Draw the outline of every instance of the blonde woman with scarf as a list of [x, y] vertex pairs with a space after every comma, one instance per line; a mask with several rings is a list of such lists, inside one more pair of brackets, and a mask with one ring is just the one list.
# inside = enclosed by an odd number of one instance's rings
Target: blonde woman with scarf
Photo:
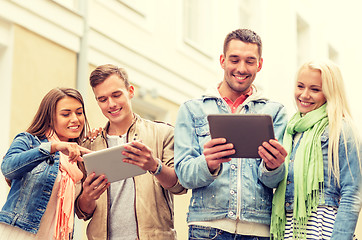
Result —
[[54, 88], [43, 99], [35, 116], [27, 131], [17, 135], [13, 141], [1, 164], [1, 171], [11, 185], [7, 199], [0, 213], [0, 240], [14, 240], [18, 239], [25, 240], [31, 239], [44, 240], [58, 239], [65, 240], [72, 238], [74, 218], [74, 202], [81, 189], [81, 180], [85, 174], [78, 167], [78, 161], [82, 161], [81, 155], [90, 151], [78, 145], [85, 135], [85, 128], [88, 124], [85, 114], [83, 98], [77, 90], [66, 88]]
[[[279, 185], [274, 195], [271, 222], [271, 239], [332, 239], [336, 240], [353, 239], [355, 229], [361, 206], [361, 145], [351, 118], [350, 110], [347, 103], [342, 76], [338, 67], [330, 61], [312, 61], [304, 64], [298, 71], [294, 95], [298, 111], [289, 121], [284, 137], [283, 145], [288, 154], [285, 161], [286, 170], [286, 177]], [[274, 141], [270, 144], [264, 143], [264, 147], [275, 155], [282, 146]], [[265, 149], [259, 148], [263, 158], [266, 162], [272, 157]]]

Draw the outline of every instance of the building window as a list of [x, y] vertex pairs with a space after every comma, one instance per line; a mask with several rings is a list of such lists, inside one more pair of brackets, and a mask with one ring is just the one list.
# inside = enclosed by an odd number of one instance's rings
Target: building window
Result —
[[147, 0], [118, 0], [119, 2], [136, 14], [144, 18], [145, 16], [146, 18], [146, 11], [145, 6], [149, 6], [147, 4]]
[[167, 121], [167, 111], [159, 106], [156, 105], [139, 97], [136, 97], [132, 99], [132, 110], [143, 118], [148, 119], [152, 121], [157, 120], [163, 121]]
[[251, 13], [253, 13], [252, 4], [250, 0], [240, 0], [239, 3], [239, 21], [241, 28], [247, 28], [251, 29], [252, 28], [251, 23]]
[[212, 1], [206, 0], [183, 0], [183, 9], [184, 25], [183, 30], [184, 42], [189, 46], [195, 50], [208, 57], [209, 57], [207, 49], [210, 49], [211, 45], [210, 37], [211, 37], [213, 22], [213, 7]]
[[339, 55], [335, 48], [330, 45], [328, 47], [328, 56], [330, 60], [338, 64], [339, 62]]
[[297, 16], [297, 61], [298, 67], [310, 58], [310, 47], [311, 49], [310, 40], [310, 28], [308, 24], [299, 16]]
[[79, 9], [79, 0], [52, 0], [55, 2], [69, 9], [74, 11], [78, 11]]

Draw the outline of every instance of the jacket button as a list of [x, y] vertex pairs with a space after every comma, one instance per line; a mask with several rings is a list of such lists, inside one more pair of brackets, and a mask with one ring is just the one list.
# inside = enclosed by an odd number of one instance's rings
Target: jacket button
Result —
[[231, 165], [231, 169], [234, 170], [236, 169], [236, 167], [233, 163], [233, 165]]
[[233, 216], [234, 214], [231, 210], [228, 214], [229, 216]]
[[288, 207], [290, 206], [290, 203], [286, 203], [285, 206]]
[[230, 194], [233, 195], [235, 194], [235, 191], [234, 190], [230, 190]]

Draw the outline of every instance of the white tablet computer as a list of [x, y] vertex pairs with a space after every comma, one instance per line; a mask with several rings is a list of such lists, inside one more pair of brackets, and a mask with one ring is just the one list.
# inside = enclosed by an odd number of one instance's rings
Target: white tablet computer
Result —
[[95, 171], [96, 176], [103, 174], [105, 175], [109, 182], [113, 182], [121, 180], [127, 178], [132, 177], [146, 173], [146, 171], [135, 165], [123, 162], [123, 160], [125, 157], [122, 153], [122, 151], [126, 151], [123, 144], [119, 146], [111, 147], [83, 155], [83, 158], [88, 175], [89, 174]]
[[237, 152], [229, 157], [236, 158], [260, 158], [258, 151], [258, 147], [265, 141], [275, 138], [272, 119], [270, 115], [262, 114], [213, 114], [208, 116], [209, 126], [211, 138], [226, 138], [227, 142], [233, 143], [235, 151]]

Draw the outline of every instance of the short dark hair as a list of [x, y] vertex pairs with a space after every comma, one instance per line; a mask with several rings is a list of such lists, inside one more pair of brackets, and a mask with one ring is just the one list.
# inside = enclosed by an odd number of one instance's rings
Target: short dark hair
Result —
[[92, 88], [93, 88], [102, 83], [110, 76], [114, 74], [115, 75], [119, 76], [124, 82], [126, 88], [128, 89], [130, 85], [128, 79], [128, 75], [125, 69], [123, 68], [118, 67], [112, 64], [104, 64], [106, 65], [102, 65], [98, 66], [95, 70], [93, 70], [90, 76], [90, 84]]
[[247, 43], [252, 43], [257, 45], [258, 46], [258, 50], [259, 56], [260, 58], [262, 55], [262, 42], [260, 36], [253, 31], [248, 29], [238, 29], [229, 33], [226, 37], [224, 41], [223, 52], [225, 56], [230, 42], [230, 41], [235, 39]]

